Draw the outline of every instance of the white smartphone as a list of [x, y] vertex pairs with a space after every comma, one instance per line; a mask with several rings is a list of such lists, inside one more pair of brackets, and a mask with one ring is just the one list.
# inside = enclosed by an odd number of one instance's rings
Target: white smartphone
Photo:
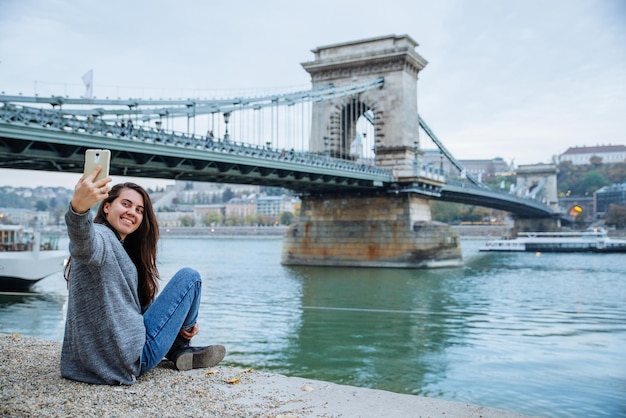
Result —
[[102, 169], [98, 175], [93, 181], [95, 182], [101, 179], [109, 176], [110, 162], [110, 157], [111, 153], [110, 150], [102, 149], [88, 149], [85, 153], [85, 159], [84, 166], [83, 179], [93, 172], [96, 166], [100, 165]]

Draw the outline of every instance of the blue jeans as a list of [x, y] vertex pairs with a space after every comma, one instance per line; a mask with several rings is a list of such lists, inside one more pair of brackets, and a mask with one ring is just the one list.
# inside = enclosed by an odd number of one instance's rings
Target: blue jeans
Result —
[[196, 324], [201, 296], [201, 278], [198, 272], [190, 268], [183, 268], [176, 273], [143, 315], [146, 332], [146, 340], [141, 357], [141, 370], [140, 374], [144, 374], [159, 364], [170, 349], [179, 332], [184, 329], [190, 329]]

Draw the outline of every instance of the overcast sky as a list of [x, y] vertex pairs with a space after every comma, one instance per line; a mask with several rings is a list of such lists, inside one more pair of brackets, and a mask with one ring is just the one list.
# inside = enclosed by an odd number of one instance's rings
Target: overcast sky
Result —
[[[0, 0], [0, 90], [7, 94], [80, 96], [84, 91], [81, 76], [93, 68], [95, 96], [146, 97], [163, 93], [168, 97], [188, 97], [193, 91], [238, 91], [261, 88], [274, 89], [310, 85], [310, 78], [300, 63], [313, 60], [314, 47], [392, 34], [407, 34], [418, 42], [417, 52], [429, 62], [420, 75], [418, 86], [418, 111], [454, 156], [460, 159], [486, 159], [501, 157], [518, 165], [547, 162], [570, 147], [626, 143], [626, 0], [402, 0], [232, 1], [10, 0]], [[0, 170], [0, 185], [22, 186], [55, 185], [73, 187], [78, 175]], [[141, 181], [146, 186], [170, 184], [167, 180]]]

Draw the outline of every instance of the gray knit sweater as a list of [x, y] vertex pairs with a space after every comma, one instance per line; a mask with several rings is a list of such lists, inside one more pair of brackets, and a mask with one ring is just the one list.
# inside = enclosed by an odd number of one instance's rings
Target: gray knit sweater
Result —
[[61, 356], [61, 373], [65, 378], [96, 384], [133, 384], [140, 371], [140, 359], [145, 340], [145, 328], [138, 295], [138, 277], [136, 268], [116, 234], [107, 226], [93, 223], [91, 211], [84, 214], [77, 214], [70, 208], [65, 216], [70, 241], [71, 269], [66, 324]]

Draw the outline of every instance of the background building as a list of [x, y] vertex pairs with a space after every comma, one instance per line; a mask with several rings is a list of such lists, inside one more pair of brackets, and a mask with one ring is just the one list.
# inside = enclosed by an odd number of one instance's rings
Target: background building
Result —
[[196, 225], [202, 225], [204, 220], [207, 215], [212, 214], [217, 216], [216, 220], [217, 219], [222, 219], [225, 215], [225, 204], [206, 204], [202, 205], [193, 205], [193, 217]]
[[191, 214], [188, 212], [180, 212], [178, 211], [174, 212], [170, 212], [165, 211], [156, 213], [157, 221], [160, 227], [177, 227], [182, 226], [181, 220], [184, 216], [188, 216]]
[[276, 218], [283, 212], [288, 212], [296, 214], [297, 208], [299, 204], [299, 199], [293, 196], [259, 196], [256, 201], [256, 213], [268, 216], [272, 218]]
[[559, 162], [569, 161], [575, 165], [584, 165], [589, 164], [592, 157], [600, 157], [603, 163], [618, 163], [626, 161], [626, 145], [599, 145], [595, 146], [570, 147], [557, 158]]
[[252, 196], [231, 199], [225, 206], [225, 211], [226, 217], [231, 217], [235, 218], [244, 219], [256, 215], [257, 211], [256, 200], [256, 196], [252, 195]]
[[38, 211], [30, 209], [18, 208], [0, 208], [0, 223], [17, 224], [31, 226], [45, 226], [50, 225], [53, 221], [50, 211]]
[[603, 187], [594, 193], [594, 203], [596, 216], [601, 217], [608, 211], [610, 205], [613, 204], [622, 206], [626, 206], [626, 183], [621, 183]]
[[[514, 169], [502, 157], [496, 157], [491, 159], [458, 160], [459, 162], [466, 170], [477, 178], [481, 178], [488, 175], [500, 175], [509, 173]], [[435, 169], [443, 168], [444, 174], [452, 176], [458, 176], [461, 174], [457, 168], [437, 149], [429, 149], [423, 151], [423, 163]]]

